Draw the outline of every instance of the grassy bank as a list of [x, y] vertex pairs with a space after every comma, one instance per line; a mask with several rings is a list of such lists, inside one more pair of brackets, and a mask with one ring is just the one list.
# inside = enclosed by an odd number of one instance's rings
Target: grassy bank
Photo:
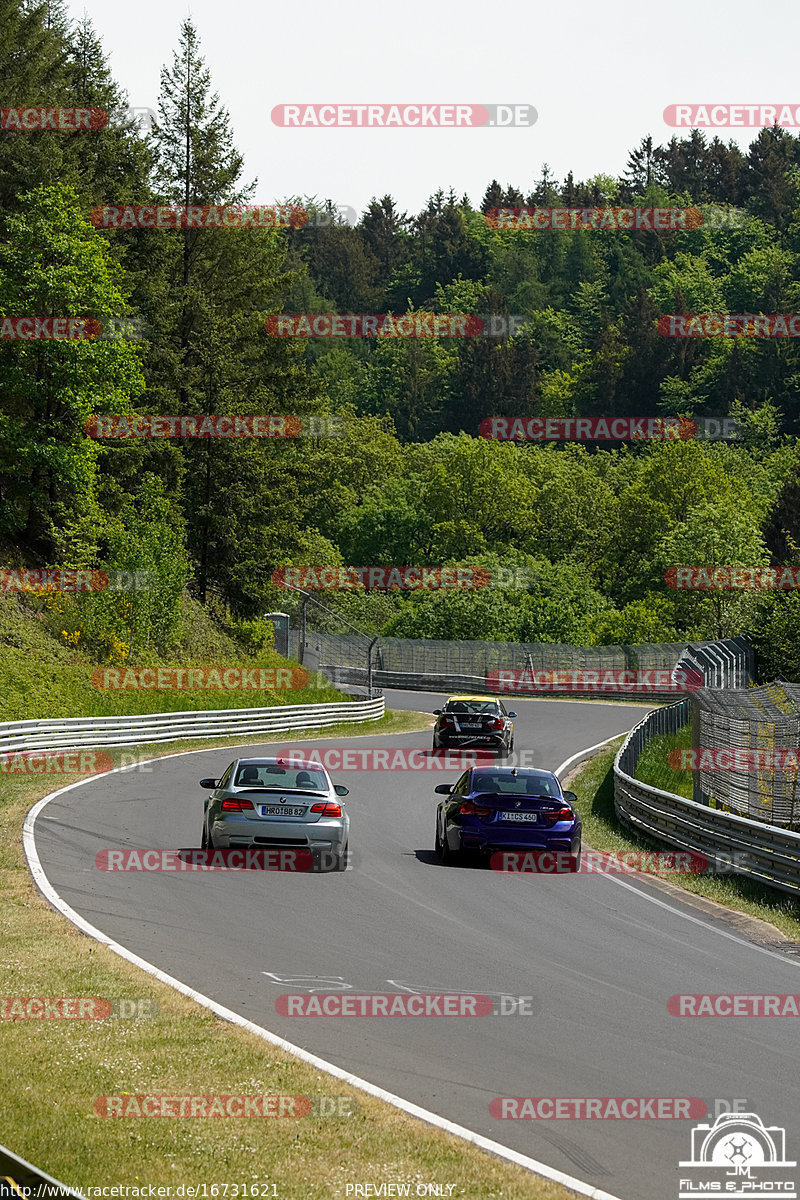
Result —
[[[349, 701], [320, 675], [311, 675], [306, 682], [297, 676], [298, 664], [282, 658], [269, 646], [250, 647], [214, 623], [202, 608], [186, 596], [182, 601], [180, 626], [174, 644], [162, 652], [142, 650], [131, 656], [121, 642], [113, 653], [103, 656], [90, 652], [79, 640], [70, 642], [69, 615], [54, 607], [66, 602], [62, 596], [38, 601], [0, 594], [0, 721], [124, 715], [343, 701]], [[245, 686], [204, 686], [209, 683], [225, 683], [224, 673], [232, 669], [240, 674], [228, 678]], [[156, 674], [160, 669], [165, 687], [147, 686], [158, 682]], [[271, 682], [298, 686], [269, 686]], [[210, 672], [218, 672], [218, 682]]]

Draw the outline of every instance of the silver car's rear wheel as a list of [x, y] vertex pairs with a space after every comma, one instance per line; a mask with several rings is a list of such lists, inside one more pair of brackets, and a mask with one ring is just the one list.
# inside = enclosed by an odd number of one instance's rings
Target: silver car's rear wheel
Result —
[[337, 855], [334, 870], [341, 872], [347, 870], [349, 851], [349, 842], [345, 844], [345, 845], [342, 851]]
[[207, 831], [206, 826], [204, 822], [201, 838], [201, 849], [208, 849], [208, 842]]

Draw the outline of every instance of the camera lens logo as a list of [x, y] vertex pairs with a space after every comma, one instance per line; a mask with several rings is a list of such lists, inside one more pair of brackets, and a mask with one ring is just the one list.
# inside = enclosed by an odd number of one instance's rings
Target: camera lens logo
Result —
[[680, 1162], [681, 1172], [679, 1198], [685, 1200], [713, 1192], [723, 1192], [726, 1197], [749, 1197], [756, 1191], [774, 1193], [797, 1200], [796, 1180], [788, 1178], [787, 1169], [798, 1164], [786, 1158], [784, 1128], [765, 1125], [756, 1113], [724, 1113], [713, 1124], [701, 1123], [691, 1130], [691, 1159]]

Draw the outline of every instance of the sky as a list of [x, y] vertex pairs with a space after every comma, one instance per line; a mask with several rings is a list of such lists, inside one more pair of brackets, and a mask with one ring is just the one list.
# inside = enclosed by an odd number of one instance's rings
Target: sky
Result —
[[[648, 133], [661, 145], [677, 131], [664, 121], [668, 105], [789, 105], [800, 119], [800, 77], [797, 70], [800, 18], [798, 0], [774, 0], [761, 6], [740, 0], [671, 0], [654, 4], [623, 0], [546, 0], [542, 2], [463, 0], [450, 6], [420, 0], [281, 3], [220, 3], [213, 0], [139, 0], [132, 10], [114, 0], [73, 1], [73, 16], [88, 14], [102, 39], [112, 72], [134, 108], [156, 108], [161, 68], [172, 60], [182, 19], [193, 19], [212, 81], [231, 117], [236, 145], [245, 157], [245, 179], [259, 178], [253, 202], [267, 204], [295, 195], [325, 199], [361, 214], [371, 199], [391, 193], [401, 211], [418, 212], [437, 188], [467, 195], [476, 207], [492, 179], [530, 191], [541, 176], [543, 162], [559, 182], [572, 170], [576, 180], [623, 173], [630, 152]], [[535, 124], [516, 127], [399, 128], [283, 127], [272, 122], [273, 107], [286, 104], [435, 105], [531, 105], [537, 112]], [[747, 148], [758, 128], [719, 127], [718, 136]]]

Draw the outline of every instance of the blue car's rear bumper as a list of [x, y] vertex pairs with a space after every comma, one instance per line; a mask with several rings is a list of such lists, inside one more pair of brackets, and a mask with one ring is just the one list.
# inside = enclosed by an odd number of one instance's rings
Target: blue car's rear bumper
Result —
[[581, 845], [581, 824], [569, 825], [562, 829], [557, 828], [545, 830], [526, 830], [502, 825], [482, 826], [465, 822], [459, 829], [460, 849], [487, 852], [503, 849], [528, 850], [562, 850], [571, 851]]

